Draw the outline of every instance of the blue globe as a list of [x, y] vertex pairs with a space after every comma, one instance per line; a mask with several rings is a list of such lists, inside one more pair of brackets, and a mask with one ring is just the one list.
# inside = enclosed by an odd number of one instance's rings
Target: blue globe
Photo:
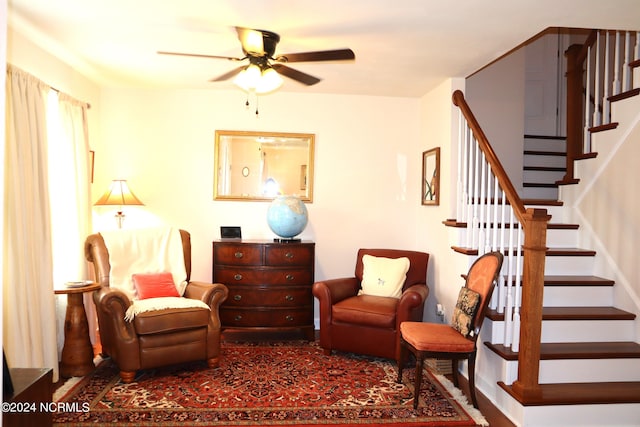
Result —
[[292, 196], [278, 196], [273, 201], [267, 211], [267, 222], [271, 230], [278, 236], [282, 238], [289, 239], [294, 237], [301, 233], [305, 228], [308, 222], [308, 212], [306, 206], [298, 197]]

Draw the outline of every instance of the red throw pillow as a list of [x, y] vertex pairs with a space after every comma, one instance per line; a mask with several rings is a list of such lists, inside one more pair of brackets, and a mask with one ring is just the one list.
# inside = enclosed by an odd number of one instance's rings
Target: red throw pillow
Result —
[[142, 300], [144, 299], [160, 297], [179, 297], [179, 294], [174, 283], [172, 275], [170, 272], [162, 272], [164, 273], [140, 274], [133, 274], [132, 277], [133, 283], [138, 295], [138, 299]]

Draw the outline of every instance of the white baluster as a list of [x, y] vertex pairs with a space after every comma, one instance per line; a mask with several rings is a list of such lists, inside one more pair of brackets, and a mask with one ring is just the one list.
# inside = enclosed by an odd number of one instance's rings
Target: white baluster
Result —
[[478, 142], [474, 139], [475, 144], [474, 163], [474, 173], [473, 179], [474, 183], [473, 192], [473, 213], [472, 226], [473, 232], [471, 249], [478, 249], [478, 230], [479, 226], [478, 209], [479, 179], [478, 164], [480, 157], [480, 150]]
[[600, 45], [601, 33], [597, 32], [595, 55], [594, 80], [594, 105], [593, 118], [592, 120], [593, 126], [598, 126], [602, 124], [601, 120], [600, 105], [600, 58], [601, 54], [600, 49]]
[[[506, 219], [506, 195], [502, 189], [501, 191], [501, 203], [500, 236], [500, 242], [499, 251], [504, 253], [505, 249]], [[506, 304], [506, 286], [504, 276], [501, 277], [500, 297], [498, 311], [500, 313], [504, 313], [504, 309]], [[506, 263], [503, 263], [503, 270], [506, 271]]]
[[621, 62], [620, 55], [621, 50], [620, 39], [620, 33], [616, 30], [615, 36], [614, 63], [613, 94], [616, 95], [620, 93], [621, 91], [620, 66]]
[[605, 61], [604, 69], [603, 92], [603, 115], [602, 119], [604, 125], [610, 123], [610, 101], [608, 100], [609, 96], [610, 87], [609, 76], [610, 63], [609, 52], [609, 45], [610, 35], [607, 31], [605, 34], [605, 41], [604, 39], [605, 46], [604, 63]]
[[586, 91], [585, 100], [584, 122], [583, 151], [585, 153], [590, 153], [591, 151], [590, 133], [589, 131], [591, 115], [590, 116], [591, 100], [590, 102], [591, 94], [591, 71], [592, 73], [591, 60], [592, 49], [590, 45], [587, 49], [587, 57], [586, 64], [587, 68], [586, 73], [585, 87]]
[[473, 191], [474, 169], [474, 161], [473, 157], [475, 150], [475, 140], [472, 135], [470, 135], [469, 146], [468, 165], [467, 169], [468, 173], [467, 193], [468, 197], [467, 202], [467, 215], [466, 219], [467, 225], [467, 240], [466, 247], [472, 247], [474, 227], [473, 226], [473, 204], [474, 196]]
[[480, 197], [478, 202], [479, 208], [479, 217], [478, 221], [479, 225], [478, 232], [478, 254], [482, 256], [485, 252], [484, 247], [485, 247], [486, 231], [485, 209], [486, 205], [486, 190], [486, 171], [487, 163], [484, 152], [481, 152], [481, 161], [480, 184]]
[[492, 174], [493, 176], [494, 187], [493, 204], [493, 236], [492, 251], [496, 251], [498, 247], [498, 230], [499, 226], [498, 219], [498, 207], [500, 202], [499, 199], [499, 184], [498, 180], [496, 176]]
[[463, 172], [462, 168], [463, 150], [463, 134], [465, 126], [464, 120], [461, 109], [458, 109], [458, 125], [457, 164], [457, 178], [456, 185], [457, 189], [456, 198], [456, 221], [460, 221], [462, 217], [462, 209], [463, 205], [462, 200], [462, 196], [464, 193], [462, 183], [462, 176]]
[[505, 312], [504, 316], [505, 328], [505, 335], [504, 342], [505, 346], [510, 346], [512, 342], [513, 324], [512, 326], [513, 302], [513, 245], [514, 223], [514, 215], [513, 208], [510, 207], [509, 236], [509, 245], [507, 249], [508, 253], [507, 257], [508, 271], [506, 282], [506, 286], [507, 292]]
[[632, 79], [631, 72], [630, 74], [631, 69], [629, 65], [631, 61], [630, 58], [631, 34], [629, 31], [626, 31], [625, 34], [624, 53], [623, 74], [623, 91], [627, 91], [631, 90], [631, 85]]

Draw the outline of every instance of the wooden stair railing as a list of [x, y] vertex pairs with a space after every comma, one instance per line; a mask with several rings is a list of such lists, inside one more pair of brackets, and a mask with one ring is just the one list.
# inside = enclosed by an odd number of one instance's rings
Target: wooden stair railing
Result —
[[610, 120], [610, 104], [612, 100], [634, 94], [633, 85], [633, 68], [640, 60], [640, 31], [622, 31], [592, 30], [584, 44], [570, 46], [565, 53], [567, 64], [566, 82], [567, 88], [566, 117], [567, 128], [566, 141], [567, 152], [566, 163], [566, 174], [557, 184], [573, 184], [578, 182], [574, 174], [574, 160], [593, 156], [591, 145], [591, 132], [616, 127]]
[[[512, 386], [513, 392], [524, 399], [529, 400], [541, 397], [539, 370], [542, 320], [543, 297], [546, 245], [546, 231], [550, 217], [545, 209], [526, 208], [466, 101], [462, 92], [458, 90], [452, 94], [453, 103], [459, 108], [461, 115], [460, 144], [475, 144], [475, 148], [469, 148], [470, 156], [459, 162], [458, 192], [465, 194], [457, 205], [473, 206], [467, 219], [472, 231], [482, 226], [483, 220], [495, 219], [491, 228], [485, 231], [476, 246], [481, 253], [493, 245], [493, 250], [500, 249], [512, 252], [512, 247], [506, 247], [503, 243], [505, 237], [499, 238], [498, 228], [504, 232], [505, 228], [520, 228], [524, 235], [524, 241], [522, 245], [522, 294], [520, 307], [515, 303], [502, 308], [505, 312], [505, 320], [513, 311], [517, 319], [519, 341], [516, 345], [518, 353], [518, 377]], [[504, 221], [506, 201], [519, 222], [520, 226], [514, 226], [513, 220], [508, 224]], [[466, 211], [468, 207], [462, 207], [461, 211]], [[497, 220], [501, 212], [502, 221]], [[520, 263], [513, 268], [520, 269]], [[460, 152], [467, 150], [466, 145]], [[493, 232], [493, 244], [490, 236]]]

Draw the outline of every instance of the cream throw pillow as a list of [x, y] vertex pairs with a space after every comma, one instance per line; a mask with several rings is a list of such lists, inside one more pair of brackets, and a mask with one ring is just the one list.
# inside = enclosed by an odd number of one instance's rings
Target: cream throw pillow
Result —
[[406, 278], [406, 274], [410, 266], [410, 261], [407, 257], [395, 258], [376, 257], [367, 254], [362, 257], [363, 265], [363, 278], [361, 284], [362, 288], [359, 292], [359, 295], [367, 295], [400, 298], [402, 294], [402, 288]]

